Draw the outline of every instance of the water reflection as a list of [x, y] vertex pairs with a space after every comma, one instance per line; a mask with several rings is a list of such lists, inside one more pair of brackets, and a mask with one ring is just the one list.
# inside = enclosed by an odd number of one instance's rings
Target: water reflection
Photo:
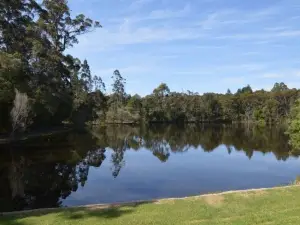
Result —
[[179, 126], [153, 125], [147, 127], [113, 126], [83, 134], [57, 135], [47, 139], [43, 138], [12, 146], [1, 146], [0, 159], [0, 211], [7, 211], [51, 207], [60, 207], [65, 199], [73, 192], [77, 191], [80, 186], [84, 187], [88, 179], [90, 168], [100, 167], [104, 161], [108, 160], [112, 176], [116, 178], [121, 175], [122, 169], [126, 164], [125, 152], [130, 151], [137, 151], [144, 150], [149, 151], [161, 162], [166, 164], [175, 153], [185, 153], [196, 150], [207, 152], [213, 152], [220, 146], [225, 146], [229, 155], [235, 152], [243, 152], [250, 160], [255, 152], [268, 153], [273, 153], [278, 161], [285, 161], [291, 157], [298, 157], [300, 153], [289, 149], [288, 142], [283, 129], [279, 127], [262, 128], [258, 127], [237, 125], [185, 125]]

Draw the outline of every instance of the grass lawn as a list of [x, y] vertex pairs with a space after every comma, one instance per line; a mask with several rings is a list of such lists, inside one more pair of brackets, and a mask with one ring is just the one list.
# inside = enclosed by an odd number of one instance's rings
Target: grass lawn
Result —
[[91, 206], [83, 208], [69, 209], [47, 210], [40, 211], [11, 216], [0, 216], [0, 225], [57, 225], [61, 224], [66, 225], [96, 225], [100, 224], [107, 225], [120, 225], [126, 224], [130, 225], [147, 224], [174, 224], [183, 225], [187, 224], [216, 225], [244, 225], [248, 224], [275, 225], [289, 224], [293, 225], [300, 224], [300, 186], [290, 186], [292, 187], [243, 192], [229, 193], [196, 197], [192, 197], [183, 199], [170, 199], [147, 203], [143, 203], [129, 204], [125, 206], [116, 206], [109, 208], [102, 206]]

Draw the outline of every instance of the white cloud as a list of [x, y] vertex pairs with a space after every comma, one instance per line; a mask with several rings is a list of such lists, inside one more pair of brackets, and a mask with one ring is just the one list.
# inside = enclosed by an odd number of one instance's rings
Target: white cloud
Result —
[[[253, 42], [281, 40], [284, 38], [292, 38], [300, 36], [300, 30], [290, 28], [281, 22], [280, 26], [275, 24], [273, 27], [266, 28], [256, 22], [261, 22], [270, 17], [280, 16], [285, 9], [283, 3], [275, 5], [262, 9], [254, 11], [237, 9], [235, 8], [222, 9], [206, 14], [206, 17], [203, 13], [193, 14], [193, 3], [186, 3], [183, 9], [173, 9], [169, 8], [152, 10], [142, 14], [135, 12], [126, 14], [111, 20], [113, 23], [91, 34], [88, 34], [85, 41], [80, 40], [79, 48], [86, 49], [90, 49], [90, 51], [101, 51], [107, 49], [116, 48], [116, 46], [127, 45], [155, 43], [159, 43], [183, 40], [233, 40], [245, 40]], [[143, 6], [156, 0], [136, 0], [130, 5]], [[246, 23], [257, 23], [250, 29], [244, 29]], [[182, 18], [182, 21], [173, 21], [168, 19]]]
[[287, 30], [292, 28], [289, 26], [276, 26], [274, 27], [268, 27], [264, 29], [267, 31], [282, 31]]
[[267, 74], [263, 74], [263, 75], [259, 77], [266, 78], [277, 78], [282, 77], [282, 74], [274, 73], [265, 73]]
[[245, 85], [246, 83], [246, 77], [244, 76], [239, 76], [235, 77], [227, 77], [222, 79], [221, 81], [226, 84], [229, 84], [229, 86], [241, 85]]
[[150, 19], [148, 20], [158, 19], [162, 19], [175, 18], [187, 16], [191, 10], [191, 7], [189, 3], [185, 5], [183, 9], [179, 10], [164, 9], [162, 10], [155, 10], [151, 11], [151, 12], [148, 16], [140, 18], [142, 19], [140, 20], [145, 20]]
[[245, 33], [233, 33], [218, 35], [214, 35], [203, 31], [198, 28], [192, 27], [185, 27], [167, 26], [163, 27], [149, 26], [137, 26], [129, 19], [125, 19], [119, 26], [117, 30], [115, 29], [103, 28], [89, 35], [89, 37], [86, 37], [86, 43], [82, 43], [79, 45], [85, 44], [90, 47], [99, 49], [115, 47], [117, 45], [124, 45], [144, 43], [162, 42], [166, 42], [178, 40], [190, 40], [203, 38], [210, 39], [227, 39], [240, 40], [263, 41], [267, 41], [282, 38], [292, 38], [300, 36], [300, 30], [289, 30], [277, 32], [273, 32]]
[[[197, 68], [193, 67], [188, 69], [179, 71], [175, 71], [174, 74], [183, 75], [205, 75], [214, 74], [218, 73], [218, 74], [226, 76], [226, 74], [229, 74], [235, 72], [241, 71], [249, 73], [250, 72], [254, 72], [261, 71], [265, 68], [264, 65], [258, 64], [252, 63], [254, 64], [245, 64], [217, 65], [218, 66], [212, 65], [208, 66], [204, 66]], [[238, 79], [245, 78], [243, 77], [239, 77]], [[224, 79], [225, 81], [227, 78]], [[230, 78], [228, 78], [228, 79], [232, 79]]]
[[131, 66], [116, 68], [111, 68], [113, 67], [101, 69], [95, 71], [95, 74], [100, 76], [103, 77], [110, 78], [115, 70], [118, 69], [123, 76], [125, 77], [123, 78], [131, 77], [137, 75], [139, 75], [139, 73], [151, 71], [151, 67], [147, 65], [135, 65]]
[[255, 55], [259, 55], [262, 53], [258, 51], [246, 51], [248, 52], [243, 52], [242, 55], [249, 56]]
[[228, 47], [229, 46], [223, 45], [198, 45], [193, 48], [200, 49], [220, 49]]
[[218, 66], [216, 69], [216, 71], [222, 71], [226, 72], [235, 71], [249, 71], [247, 72], [260, 71], [262, 70], [266, 67], [262, 64], [250, 63], [246, 64], [234, 64], [230, 65]]
[[286, 31], [276, 32], [267, 32], [247, 33], [235, 33], [223, 35], [216, 36], [215, 38], [218, 39], [224, 39], [243, 40], [260, 40], [267, 41], [263, 43], [268, 43], [276, 38], [277, 39], [285, 38], [289, 38], [300, 37], [300, 30], [284, 30]]
[[189, 69], [191, 70], [180, 71], [176, 71], [172, 73], [175, 75], [182, 75], [186, 76], [191, 75], [212, 75], [213, 73], [213, 71], [201, 70], [200, 71], [195, 69]]
[[93, 51], [97, 50], [102, 50], [105, 48], [109, 48], [116, 47], [116, 45], [126, 45], [146, 43], [165, 42], [179, 40], [190, 40], [197, 39], [203, 37], [202, 33], [195, 29], [189, 28], [163, 27], [164, 28], [158, 27], [145, 26], [143, 27], [135, 27], [130, 25], [130, 21], [126, 20], [119, 27], [119, 29], [115, 30], [104, 28], [98, 30], [91, 34], [88, 34], [85, 38], [80, 40], [79, 48], [90, 49]]
[[283, 79], [288, 78], [293, 79], [299, 77], [300, 77], [300, 70], [293, 70], [289, 69], [287, 70], [276, 72], [272, 72], [264, 73], [260, 75], [256, 76], [259, 78], [271, 78], [269, 79], [276, 78], [281, 78]]
[[135, 14], [130, 13], [129, 15], [124, 18], [118, 18], [120, 17], [114, 18], [110, 18], [109, 21], [113, 23], [121, 23], [125, 20], [129, 20], [132, 23], [139, 23], [152, 20], [162, 20], [178, 18], [184, 17], [188, 16], [191, 11], [191, 7], [190, 3], [186, 3], [181, 9], [170, 9], [172, 8], [156, 9], [152, 10], [149, 12], [145, 13], [144, 11], [141, 15], [141, 13], [133, 13]]
[[206, 18], [201, 21], [196, 23], [196, 25], [200, 26], [201, 28], [205, 30], [209, 30], [217, 27], [223, 24], [225, 19], [226, 18], [235, 14], [236, 12], [235, 10], [231, 9], [226, 9], [228, 10], [223, 10], [206, 15]]
[[204, 29], [208, 29], [206, 30], [217, 28], [222, 28], [226, 26], [241, 25], [260, 22], [268, 18], [276, 15], [280, 13], [281, 12], [281, 8], [277, 6], [273, 6], [261, 10], [255, 11], [246, 11], [234, 9], [227, 9], [219, 10], [215, 12], [208, 14], [205, 19], [204, 19], [198, 23], [195, 24], [197, 24]]
[[155, 1], [156, 0], [136, 0], [132, 2], [129, 7], [130, 10], [135, 10], [139, 9], [144, 6]]
[[300, 30], [284, 30], [286, 31], [279, 32], [277, 35], [280, 37], [299, 37], [300, 35]]

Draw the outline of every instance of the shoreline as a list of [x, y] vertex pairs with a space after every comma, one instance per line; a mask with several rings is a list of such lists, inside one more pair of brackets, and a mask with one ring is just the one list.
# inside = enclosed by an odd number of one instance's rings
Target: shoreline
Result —
[[103, 210], [112, 208], [116, 208], [130, 206], [135, 206], [140, 204], [155, 203], [165, 201], [179, 200], [183, 200], [191, 198], [201, 198], [226, 195], [240, 193], [244, 193], [274, 190], [279, 190], [291, 188], [296, 187], [300, 187], [300, 184], [290, 184], [292, 185], [274, 187], [268, 188], [246, 189], [247, 190], [235, 190], [222, 192], [212, 193], [200, 195], [191, 196], [175, 198], [165, 198], [148, 200], [144, 200], [115, 203], [105, 204], [92, 204], [76, 206], [65, 207], [55, 208], [46, 208], [26, 210], [22, 211], [4, 212], [0, 212], [0, 217], [9, 216], [18, 216], [27, 215], [33, 213], [45, 213], [58, 212], [66, 210], [83, 209], [96, 209]]
[[0, 136], [0, 145], [10, 144], [15, 143], [22, 142], [30, 140], [37, 138], [49, 137], [49, 136], [61, 134], [69, 132], [73, 130], [73, 128], [69, 127], [57, 127], [59, 128], [54, 128], [43, 130], [38, 130], [26, 133], [22, 135], [12, 138], [8, 135], [4, 135]]

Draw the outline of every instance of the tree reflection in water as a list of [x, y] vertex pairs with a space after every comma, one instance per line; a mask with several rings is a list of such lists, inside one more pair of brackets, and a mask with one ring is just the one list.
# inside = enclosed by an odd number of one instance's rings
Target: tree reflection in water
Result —
[[173, 154], [186, 152], [192, 149], [202, 150], [206, 152], [211, 152], [221, 145], [226, 146], [229, 155], [234, 151], [243, 152], [250, 160], [255, 152], [268, 153], [273, 153], [277, 159], [285, 161], [290, 157], [298, 157], [300, 153], [289, 148], [288, 139], [281, 127], [261, 127], [237, 125], [189, 125], [177, 126], [173, 125], [156, 125], [135, 127], [127, 126], [112, 126], [88, 133], [82, 134], [74, 134], [54, 136], [46, 140], [35, 140], [21, 145], [3, 146], [0, 155], [0, 211], [10, 211], [36, 208], [57, 207], [62, 206], [62, 199], [66, 198], [80, 186], [84, 186], [88, 178], [90, 167], [99, 167], [106, 158], [105, 151], [111, 151], [111, 164], [112, 176], [116, 178], [125, 164], [124, 155], [126, 151], [138, 151], [142, 148], [152, 152], [153, 156], [158, 158], [164, 164]]

